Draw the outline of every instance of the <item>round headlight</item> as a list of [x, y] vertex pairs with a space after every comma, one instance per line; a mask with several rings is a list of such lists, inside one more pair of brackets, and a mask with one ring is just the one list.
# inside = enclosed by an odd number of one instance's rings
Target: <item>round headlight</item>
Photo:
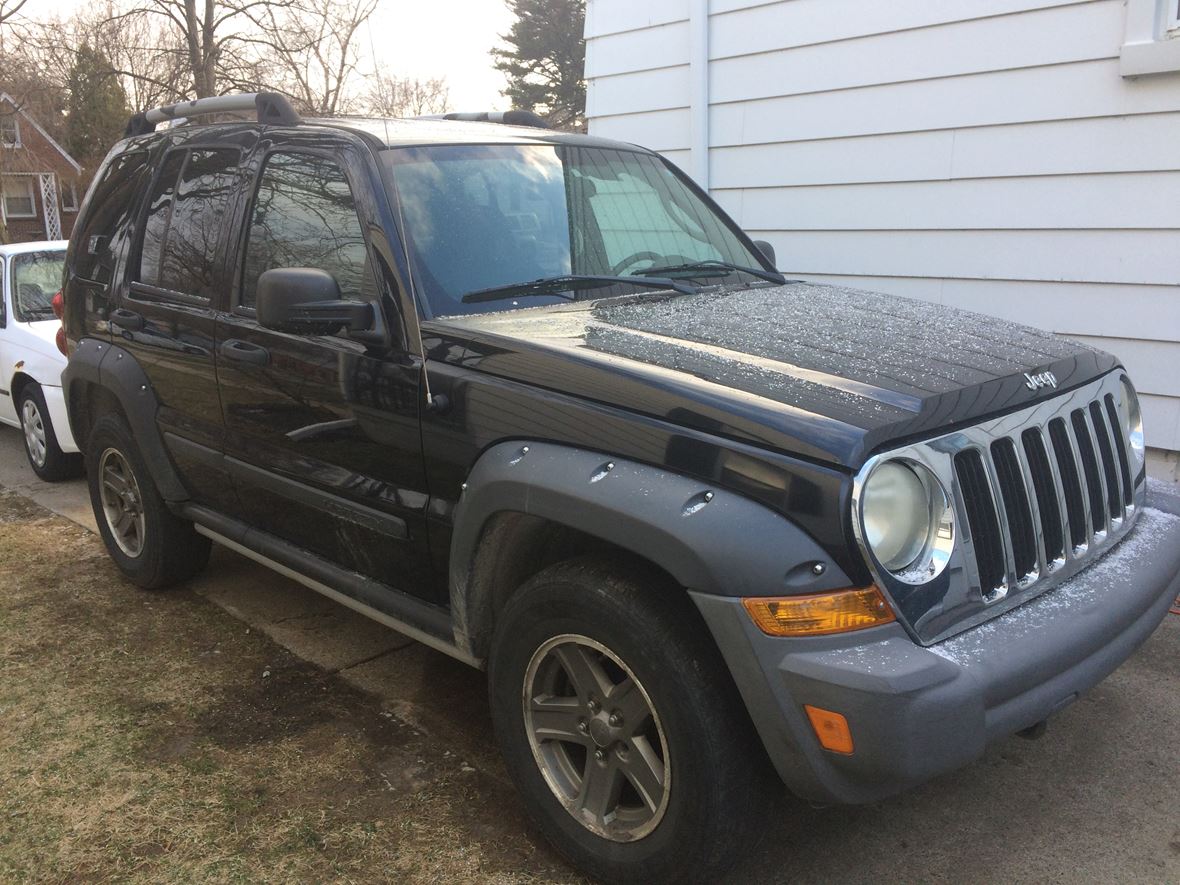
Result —
[[1125, 375], [1122, 379], [1122, 394], [1119, 404], [1119, 412], [1124, 437], [1128, 442], [1130, 451], [1132, 479], [1137, 476], [1145, 458], [1145, 445], [1141, 412], [1138, 398], [1134, 388], [1129, 379]]
[[874, 468], [865, 483], [861, 497], [861, 522], [864, 541], [882, 567], [898, 579], [911, 583], [922, 583], [937, 575], [948, 562], [954, 538], [953, 511], [948, 498], [937, 479], [924, 467], [908, 462], [894, 460], [883, 462]]

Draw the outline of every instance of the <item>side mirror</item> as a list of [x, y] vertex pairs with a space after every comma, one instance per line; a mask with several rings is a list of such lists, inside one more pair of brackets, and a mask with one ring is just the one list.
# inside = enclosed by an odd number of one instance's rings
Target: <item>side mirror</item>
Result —
[[375, 330], [376, 318], [373, 305], [363, 302], [342, 300], [338, 284], [331, 274], [316, 268], [277, 268], [263, 272], [258, 278], [255, 305], [258, 322], [263, 327], [283, 332], [307, 335], [329, 335], [345, 329], [353, 333], [367, 333]]
[[768, 261], [772, 267], [777, 269], [775, 249], [770, 243], [764, 240], [753, 240], [754, 244]]

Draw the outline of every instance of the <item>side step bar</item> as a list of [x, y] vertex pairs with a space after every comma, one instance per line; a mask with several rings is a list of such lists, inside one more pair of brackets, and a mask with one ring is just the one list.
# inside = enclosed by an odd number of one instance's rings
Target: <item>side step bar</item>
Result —
[[197, 532], [325, 596], [410, 638], [481, 670], [485, 663], [456, 645], [453, 639], [449, 612], [390, 587], [339, 567], [303, 549], [200, 505], [185, 504], [178, 508], [183, 517], [192, 521]]

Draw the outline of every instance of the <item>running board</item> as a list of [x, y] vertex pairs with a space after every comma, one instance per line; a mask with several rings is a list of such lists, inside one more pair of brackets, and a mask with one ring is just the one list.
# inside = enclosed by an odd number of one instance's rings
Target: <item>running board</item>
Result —
[[192, 521], [198, 533], [361, 614], [410, 638], [478, 669], [483, 669], [484, 662], [456, 645], [446, 634], [450, 624], [449, 613], [437, 606], [424, 602], [395, 589], [340, 568], [298, 547], [199, 505], [187, 504], [179, 508], [183, 516]]

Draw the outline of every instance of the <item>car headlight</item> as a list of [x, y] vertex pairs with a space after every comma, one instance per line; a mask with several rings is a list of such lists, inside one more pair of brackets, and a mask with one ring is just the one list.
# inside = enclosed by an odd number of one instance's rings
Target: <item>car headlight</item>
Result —
[[881, 567], [899, 580], [909, 583], [924, 583], [940, 573], [949, 560], [954, 541], [954, 517], [950, 499], [934, 475], [922, 466], [908, 461], [890, 460], [877, 465], [866, 480], [860, 498], [860, 516], [863, 540]]
[[1122, 393], [1118, 410], [1124, 438], [1128, 441], [1132, 481], [1136, 478], [1143, 465], [1145, 457], [1145, 445], [1141, 412], [1137, 394], [1128, 377], [1122, 376]]

